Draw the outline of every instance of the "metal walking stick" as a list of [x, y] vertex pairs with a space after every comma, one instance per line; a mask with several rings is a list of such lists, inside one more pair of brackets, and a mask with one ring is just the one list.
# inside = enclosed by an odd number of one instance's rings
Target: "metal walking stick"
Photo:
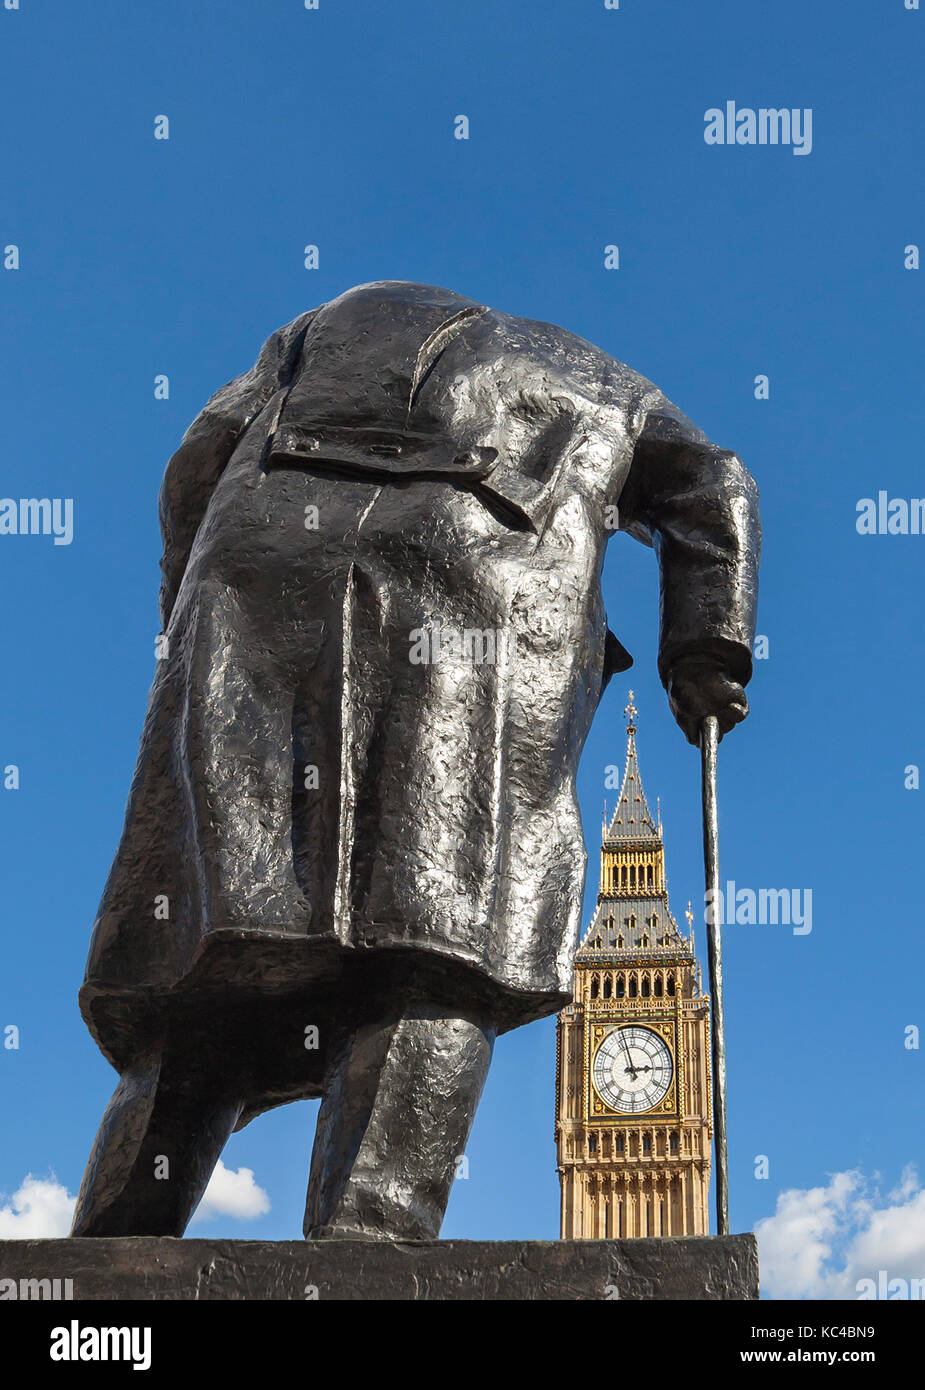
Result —
[[709, 975], [712, 1010], [711, 1048], [713, 1080], [713, 1120], [716, 1163], [716, 1198], [717, 1232], [720, 1236], [729, 1234], [728, 1165], [726, 1121], [726, 1067], [723, 998], [721, 929], [718, 921], [720, 896], [717, 795], [717, 753], [719, 738], [718, 719], [708, 715], [702, 722], [700, 736], [702, 768], [703, 845], [705, 874]]

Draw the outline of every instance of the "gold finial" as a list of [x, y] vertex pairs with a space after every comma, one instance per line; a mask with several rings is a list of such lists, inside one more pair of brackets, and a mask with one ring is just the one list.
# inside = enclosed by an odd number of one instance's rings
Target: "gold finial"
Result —
[[632, 690], [629, 691], [629, 702], [624, 710], [624, 714], [627, 719], [628, 732], [635, 732], [636, 725], [635, 723], [638, 712], [634, 704], [634, 694]]
[[689, 933], [693, 925], [694, 916], [691, 902], [689, 900], [685, 914], [688, 923]]

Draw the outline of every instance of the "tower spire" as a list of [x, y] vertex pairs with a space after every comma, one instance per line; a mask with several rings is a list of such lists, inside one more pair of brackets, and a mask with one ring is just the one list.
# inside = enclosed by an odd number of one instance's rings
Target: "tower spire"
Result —
[[636, 720], [638, 711], [634, 703], [634, 692], [630, 689], [628, 703], [624, 710], [624, 714], [627, 720], [627, 730], [629, 735], [633, 735], [637, 732]]
[[627, 722], [627, 738], [626, 759], [623, 779], [617, 805], [604, 837], [606, 841], [621, 840], [648, 840], [660, 838], [658, 827], [649, 810], [639, 772], [636, 739], [638, 710], [634, 704], [634, 692], [630, 689], [628, 702], [624, 711]]
[[631, 690], [625, 713], [628, 720], [626, 762], [618, 801], [610, 820], [605, 826], [601, 849], [601, 873], [597, 908], [581, 942], [579, 958], [587, 952], [631, 952], [645, 950], [686, 954], [686, 944], [671, 913], [668, 901], [660, 809], [657, 824], [649, 810], [640, 776], [636, 746], [637, 711]]

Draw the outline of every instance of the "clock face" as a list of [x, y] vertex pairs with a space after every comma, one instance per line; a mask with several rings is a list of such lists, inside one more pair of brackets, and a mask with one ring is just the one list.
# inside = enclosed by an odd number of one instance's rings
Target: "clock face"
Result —
[[639, 1026], [624, 1026], [612, 1029], [603, 1040], [595, 1053], [592, 1066], [592, 1076], [595, 1088], [607, 1105], [618, 1112], [630, 1114], [651, 1110], [665, 1098], [671, 1084], [673, 1069], [671, 1053], [662, 1038], [651, 1029]]

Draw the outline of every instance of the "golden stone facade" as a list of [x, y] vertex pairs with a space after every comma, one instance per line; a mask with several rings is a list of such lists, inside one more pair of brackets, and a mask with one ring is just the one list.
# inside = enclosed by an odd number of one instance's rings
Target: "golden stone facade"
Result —
[[597, 907], [574, 960], [574, 1003], [560, 1013], [557, 1026], [557, 1158], [561, 1192], [560, 1236], [564, 1239], [696, 1235], [709, 1233], [708, 1198], [711, 1160], [709, 996], [703, 994], [688, 910], [688, 936], [683, 936], [671, 914], [667, 893], [661, 821], [656, 825], [649, 812], [637, 765], [635, 708], [629, 695], [626, 764], [617, 809], [604, 827]]

